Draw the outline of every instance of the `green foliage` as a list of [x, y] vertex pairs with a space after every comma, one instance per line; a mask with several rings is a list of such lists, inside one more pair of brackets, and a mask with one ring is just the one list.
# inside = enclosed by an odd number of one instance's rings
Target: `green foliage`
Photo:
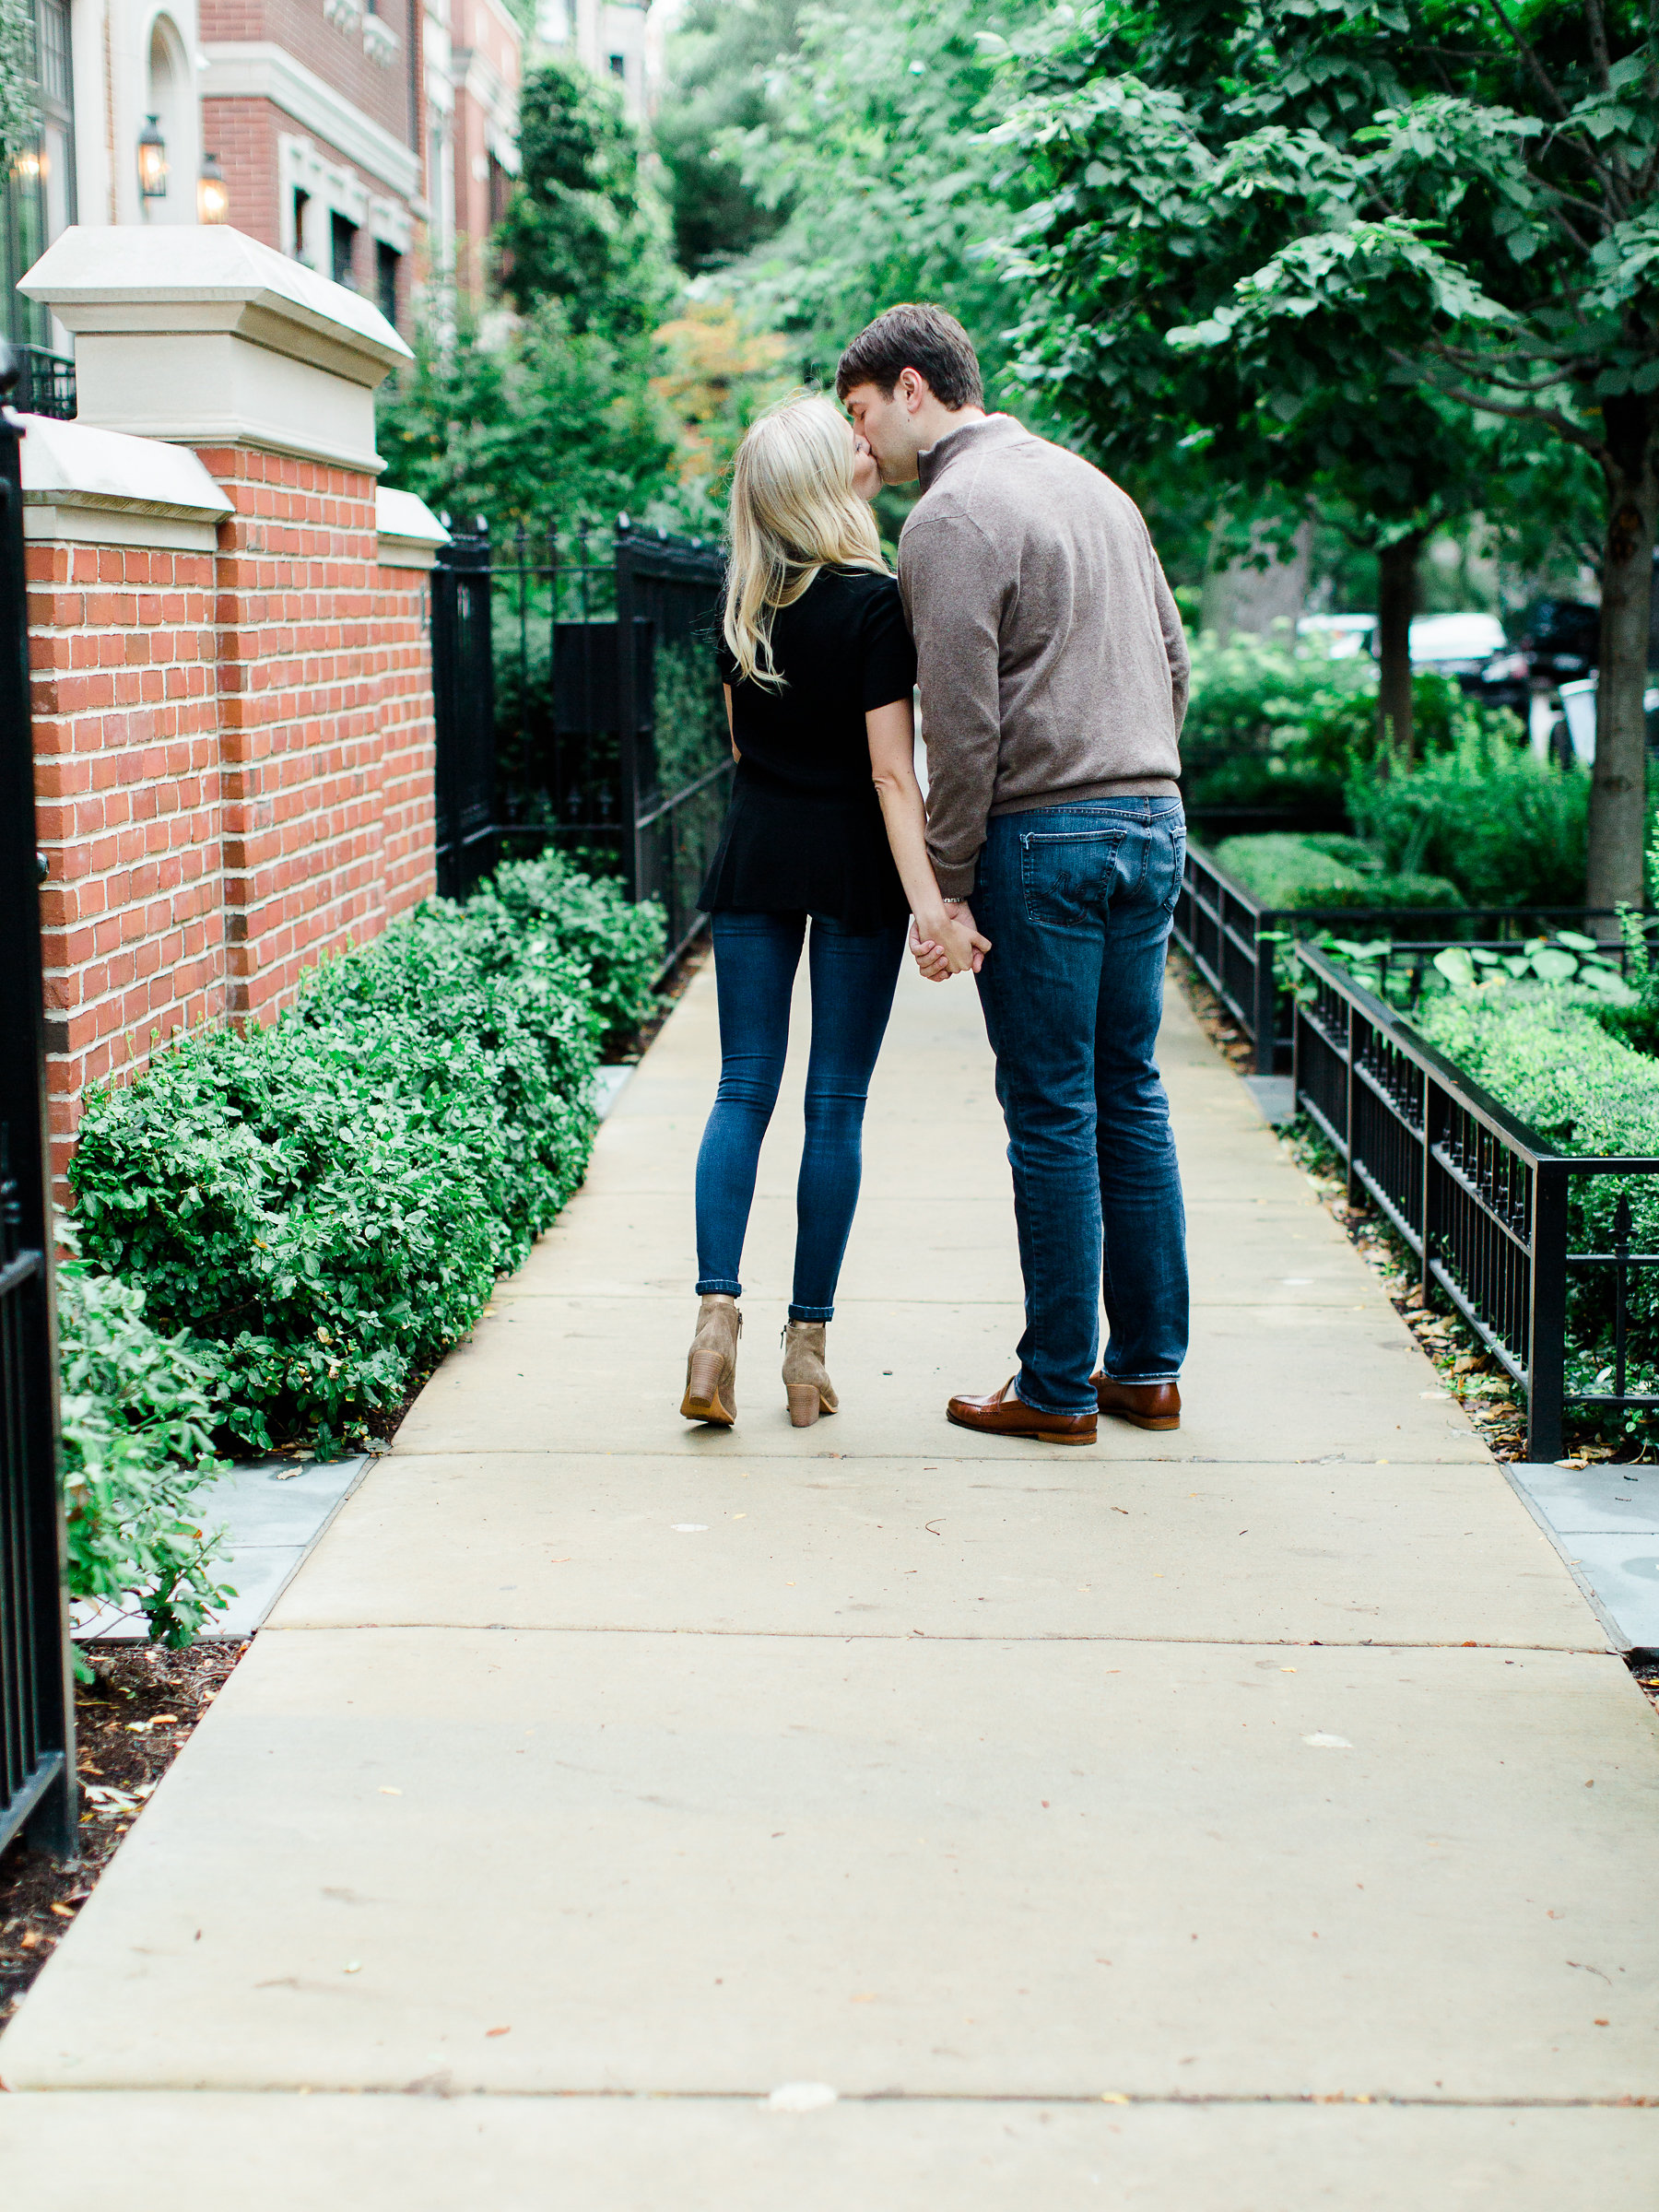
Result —
[[1259, 640], [1241, 633], [1226, 641], [1206, 631], [1194, 641], [1192, 690], [1181, 740], [1187, 806], [1339, 806], [1355, 758], [1368, 754], [1374, 742], [1376, 669], [1368, 655], [1341, 659], [1295, 650], [1288, 640]]
[[219, 1532], [205, 1532], [192, 1508], [194, 1494], [224, 1465], [213, 1450], [222, 1367], [212, 1350], [179, 1334], [163, 1336], [146, 1319], [144, 1288], [95, 1272], [76, 1256], [60, 1260], [57, 1272], [63, 1465], [70, 1595], [124, 1606], [136, 1596], [153, 1637], [176, 1647], [190, 1642], [206, 1615], [234, 1593], [214, 1583], [211, 1569]]
[[1584, 896], [1588, 776], [1539, 762], [1503, 735], [1477, 730], [1462, 735], [1451, 750], [1384, 778], [1359, 773], [1348, 783], [1347, 805], [1356, 830], [1398, 871], [1444, 874], [1477, 905], [1581, 905]]
[[[1642, 1158], [1659, 1155], [1659, 1063], [1610, 1034], [1608, 1011], [1599, 992], [1580, 985], [1503, 981], [1451, 990], [1424, 1004], [1412, 1018], [1419, 1031], [1550, 1146], [1578, 1156]], [[1633, 1250], [1659, 1250], [1659, 1177], [1609, 1175], [1569, 1181], [1569, 1250], [1610, 1251], [1620, 1198], [1631, 1206]], [[1611, 1386], [1614, 1318], [1611, 1269], [1572, 1269], [1568, 1279], [1569, 1389], [1591, 1390]], [[1659, 1382], [1659, 1282], [1651, 1269], [1631, 1269], [1629, 1278], [1628, 1388], [1653, 1393]]]
[[[515, 1267], [582, 1178], [592, 1140], [595, 1030], [621, 1026], [639, 1006], [661, 919], [639, 921], [610, 888], [587, 889], [557, 859], [524, 864], [465, 908], [432, 900], [371, 943], [320, 970], [292, 1011], [262, 1030], [193, 1035], [160, 1054], [136, 1082], [89, 1099], [71, 1171], [85, 1253], [99, 1265], [144, 1289], [151, 1314], [219, 1351], [222, 1428], [240, 1444], [266, 1449], [278, 1437], [309, 1437], [324, 1453], [399, 1405], [412, 1377], [471, 1326], [499, 1275]], [[602, 969], [603, 1007], [596, 1011], [589, 974]]]
[[1417, 874], [1402, 875], [1386, 872], [1374, 851], [1359, 841], [1336, 836], [1271, 834], [1228, 838], [1216, 850], [1218, 864], [1270, 907], [1292, 910], [1343, 908], [1383, 910], [1462, 904], [1456, 887], [1443, 877]]
[[[1180, 744], [1188, 806], [1277, 806], [1342, 811], [1353, 779], [1369, 772], [1378, 758], [1375, 708], [1378, 667], [1369, 654], [1335, 659], [1281, 637], [1262, 640], [1241, 632], [1226, 641], [1207, 631], [1193, 641], [1192, 693]], [[1514, 716], [1471, 702], [1453, 679], [1424, 671], [1412, 681], [1418, 750], [1430, 758], [1484, 738], [1497, 759], [1522, 733]]]
[[1008, 160], [982, 134], [1003, 111], [995, 82], [1006, 35], [1043, 12], [1037, 0], [1005, 0], [994, 11], [931, 0], [846, 0], [801, 8], [795, 48], [781, 55], [767, 78], [768, 109], [763, 120], [716, 143], [739, 161], [745, 183], [765, 206], [791, 210], [781, 232], [742, 265], [743, 291], [779, 325], [798, 333], [826, 378], [849, 337], [879, 311], [901, 300], [935, 300], [958, 315], [976, 342], [990, 382], [1006, 358], [1000, 335], [1008, 318], [997, 276], [980, 250], [1003, 226], [1006, 193], [1020, 191], [1020, 163]]
[[531, 861], [503, 864], [467, 905], [466, 913], [495, 930], [498, 945], [509, 945], [515, 936], [541, 935], [584, 966], [601, 1051], [620, 1049], [659, 1009], [653, 984], [665, 953], [665, 931], [663, 911], [654, 901], [629, 903], [616, 880], [591, 876], [550, 851]]
[[666, 308], [672, 287], [658, 210], [641, 182], [641, 144], [615, 90], [581, 68], [548, 60], [530, 72], [519, 100], [520, 179], [497, 235], [507, 287], [522, 311], [553, 300], [563, 308], [571, 332], [625, 341], [647, 335]]
[[36, 18], [34, 0], [0, 0], [0, 162], [7, 162], [34, 145], [41, 122], [36, 86]]
[[670, 520], [671, 428], [648, 385], [649, 351], [641, 343], [574, 329], [567, 308], [551, 300], [538, 307], [512, 333], [492, 332], [465, 319], [453, 328], [443, 319], [424, 323], [416, 334], [414, 365], [382, 390], [376, 430], [390, 480], [460, 521], [482, 512], [498, 526], [521, 520], [538, 530], [586, 521], [612, 524], [619, 511]]
[[653, 126], [654, 144], [665, 170], [677, 261], [688, 274], [696, 275], [741, 256], [773, 235], [788, 212], [786, 205], [764, 205], [734, 161], [716, 150], [726, 133], [757, 131], [770, 119], [764, 76], [769, 65], [793, 49], [799, 0], [693, 0], [679, 17], [667, 53], [667, 84]]

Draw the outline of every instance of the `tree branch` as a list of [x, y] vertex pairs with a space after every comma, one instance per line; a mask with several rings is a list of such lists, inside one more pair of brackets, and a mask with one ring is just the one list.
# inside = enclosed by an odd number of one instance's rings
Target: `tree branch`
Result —
[[1587, 0], [1591, 47], [1598, 88], [1604, 92], [1610, 90], [1610, 65], [1602, 0]]
[[1499, 18], [1515, 46], [1524, 57], [1548, 100], [1552, 102], [1559, 118], [1565, 120], [1569, 112], [1567, 103], [1540, 63], [1533, 47], [1511, 19], [1500, 0], [1488, 0], [1488, 4]]
[[[1535, 421], [1544, 424], [1605, 465], [1610, 457], [1606, 444], [1575, 424], [1559, 410], [1499, 402], [1489, 394], [1457, 384], [1444, 384], [1438, 386], [1444, 395], [1478, 411], [1509, 419]], [[1412, 366], [1411, 356], [1392, 348], [1391, 357], [1405, 368]], [[1431, 350], [1450, 359], [1445, 347], [1431, 343]]]

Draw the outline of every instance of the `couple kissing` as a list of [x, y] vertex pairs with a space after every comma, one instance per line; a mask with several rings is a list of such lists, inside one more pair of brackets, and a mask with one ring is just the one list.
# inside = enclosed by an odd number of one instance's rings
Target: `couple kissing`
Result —
[[[1167, 1098], [1155, 1059], [1166, 950], [1185, 857], [1178, 747], [1190, 667], [1181, 620], [1142, 515], [1099, 469], [985, 406], [979, 363], [963, 327], [937, 306], [900, 305], [878, 316], [841, 357], [836, 394], [792, 398], [752, 425], [735, 460], [719, 665], [736, 767], [729, 811], [699, 903], [712, 917], [723, 1070], [696, 1163], [699, 1313], [680, 1411], [690, 1421], [735, 1421], [742, 1253], [761, 1146], [784, 1072], [793, 983], [806, 947], [812, 1006], [794, 1278], [782, 1371], [790, 1420], [802, 1427], [838, 1406], [827, 1363], [827, 1332], [859, 1193], [864, 1110], [907, 947], [928, 980], [974, 976], [1006, 1121], [1026, 1303], [1017, 1372], [998, 1390], [948, 1399], [947, 1420], [994, 1436], [1086, 1446], [1105, 1414], [1158, 1430], [1177, 1428], [1189, 1312], [1184, 1216]], [[881, 488], [921, 481], [900, 538], [897, 578], [887, 570], [870, 503]], [[913, 699], [920, 689], [927, 796], [915, 775]]]

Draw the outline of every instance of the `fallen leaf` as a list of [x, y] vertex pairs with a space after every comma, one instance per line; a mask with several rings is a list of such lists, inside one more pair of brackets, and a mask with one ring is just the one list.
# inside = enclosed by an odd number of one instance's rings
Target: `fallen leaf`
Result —
[[402, 1795], [401, 1789], [391, 1785], [380, 1785], [379, 1794], [394, 1795]]
[[499, 2026], [484, 2031], [487, 2038], [492, 2038], [503, 2036], [511, 2032], [511, 2026]]
[[71, 1907], [54, 1901], [50, 1904], [49, 1910], [55, 1915], [65, 1918], [74, 1918], [75, 1914]]

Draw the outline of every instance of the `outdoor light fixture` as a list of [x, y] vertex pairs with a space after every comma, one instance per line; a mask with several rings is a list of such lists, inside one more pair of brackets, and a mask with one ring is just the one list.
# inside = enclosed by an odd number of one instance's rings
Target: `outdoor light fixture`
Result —
[[203, 225], [223, 223], [228, 214], [228, 188], [217, 153], [208, 152], [205, 157], [198, 182], [198, 220]]
[[138, 138], [138, 175], [141, 199], [148, 200], [166, 196], [168, 171], [165, 142], [159, 126], [159, 116], [151, 114]]

